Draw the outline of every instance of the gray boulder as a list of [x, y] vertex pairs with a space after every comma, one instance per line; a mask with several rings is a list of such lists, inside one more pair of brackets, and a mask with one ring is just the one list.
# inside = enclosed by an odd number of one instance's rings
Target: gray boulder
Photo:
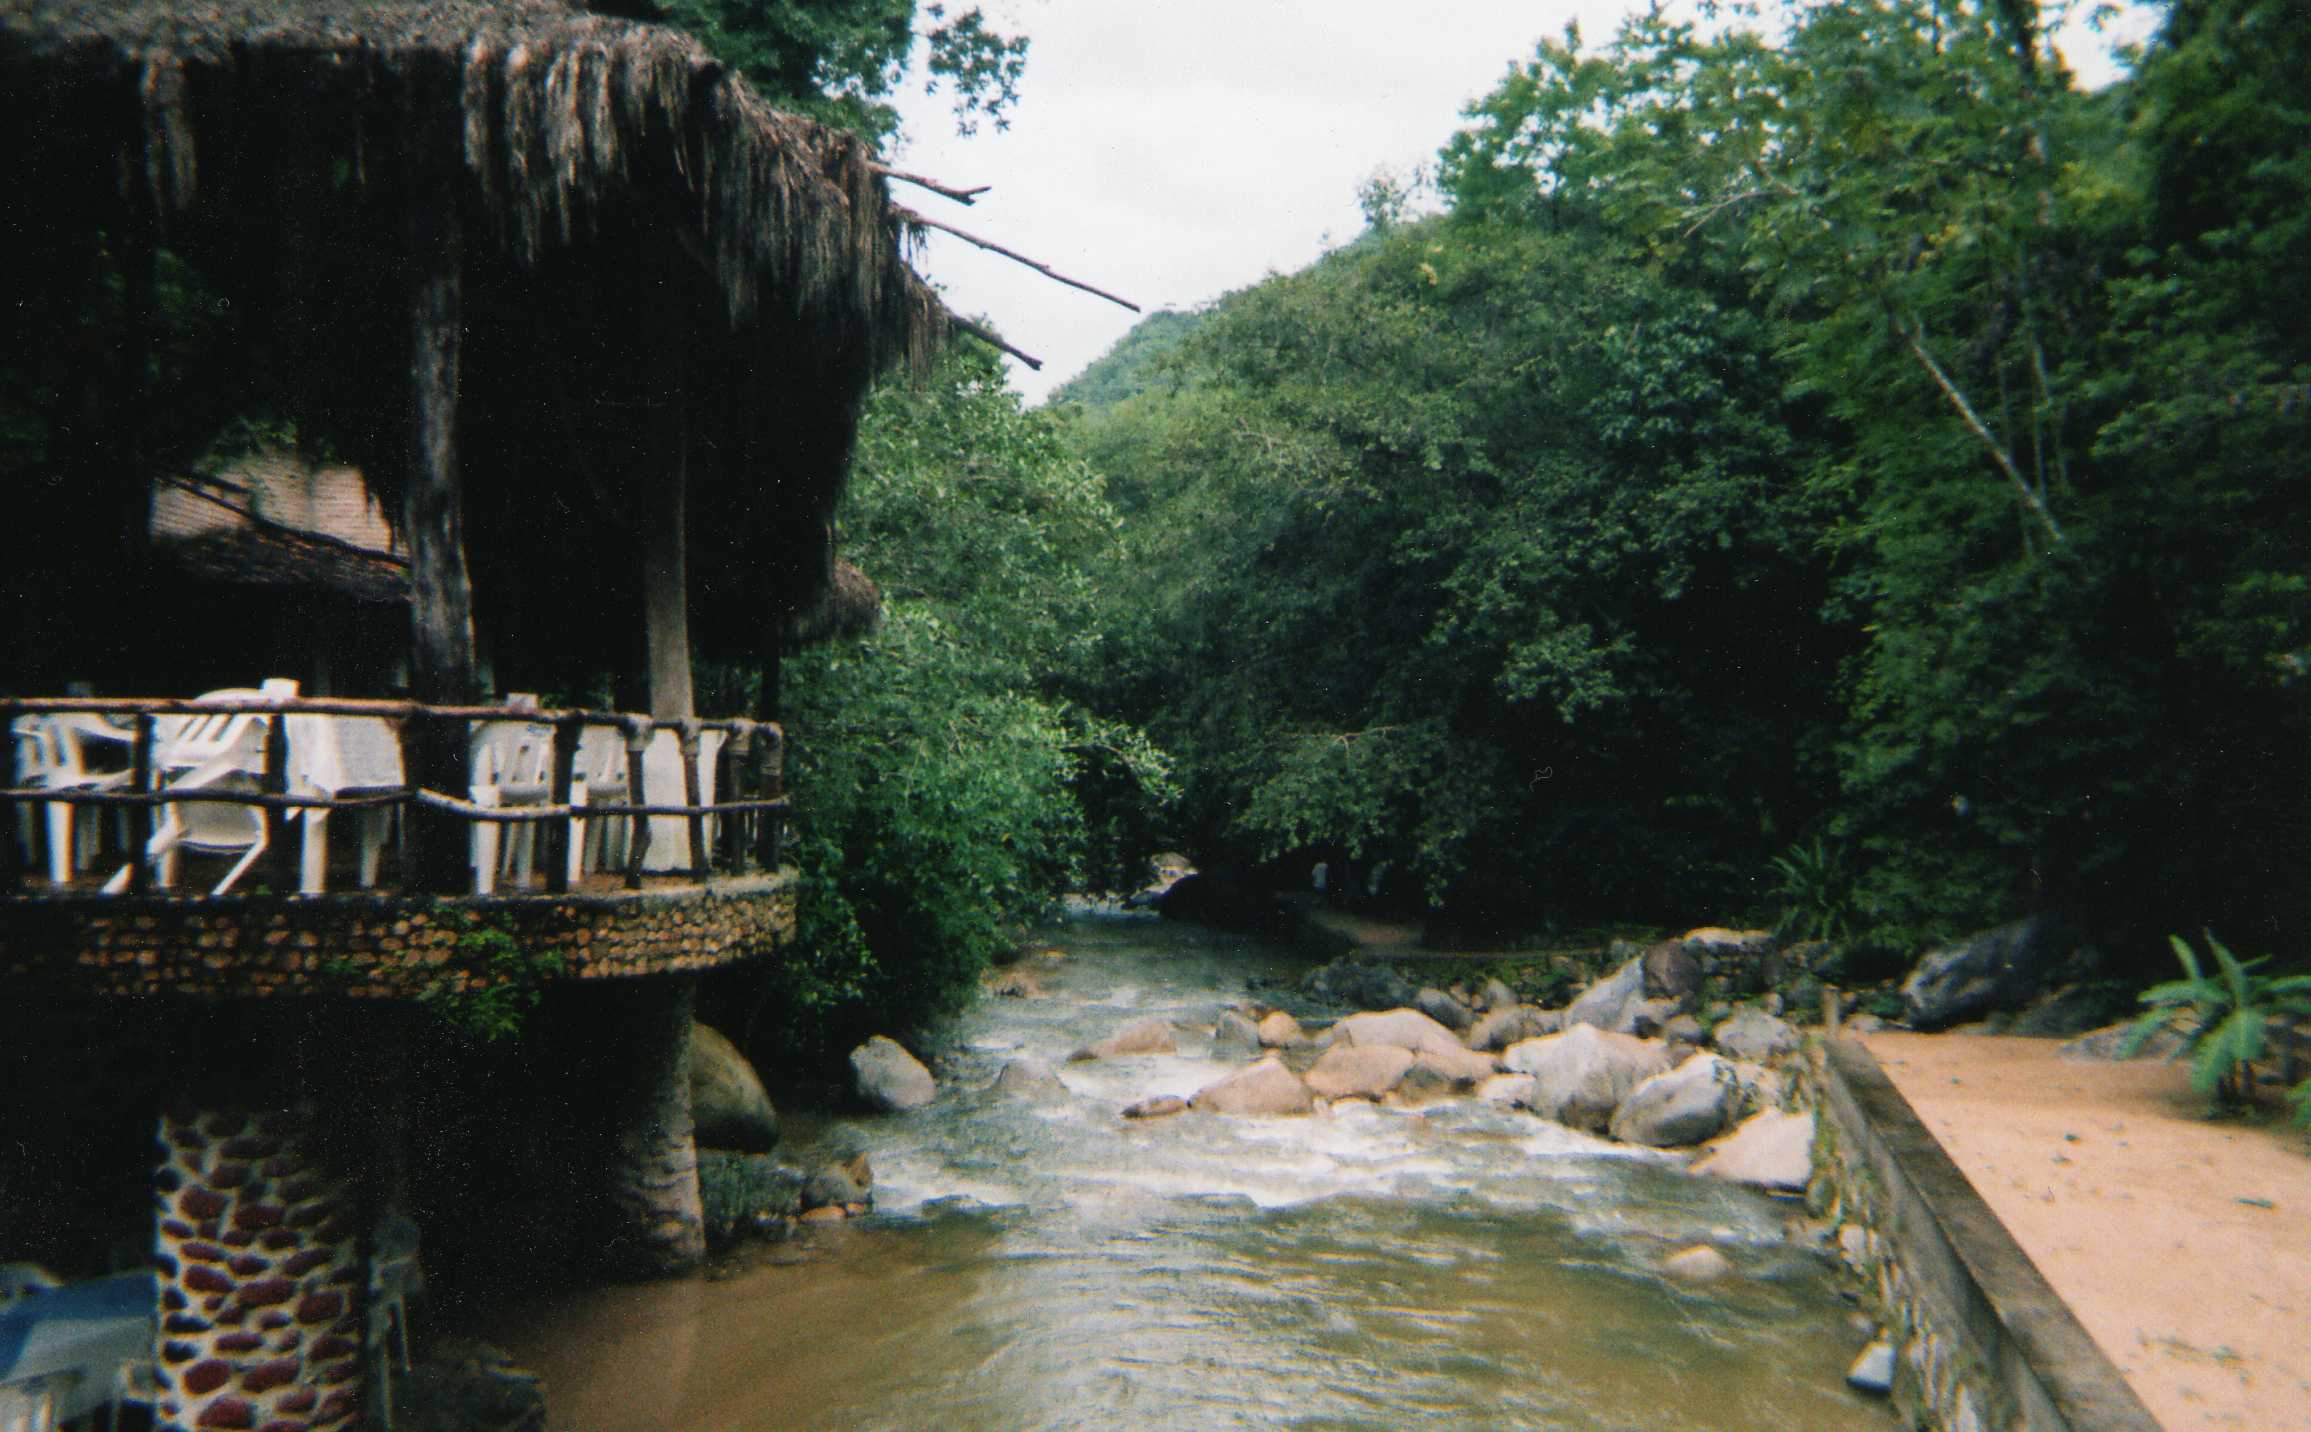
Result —
[[1677, 1002], [1680, 1011], [1690, 1008], [1700, 989], [1705, 971], [1699, 953], [1684, 941], [1664, 941], [1648, 948], [1642, 957], [1644, 992], [1648, 998], [1665, 998]]
[[1615, 1110], [1639, 1083], [1672, 1067], [1667, 1045], [1582, 1025], [1569, 1026], [1564, 1032], [1521, 1042], [1508, 1050], [1503, 1060], [1509, 1071], [1533, 1075], [1536, 1082], [1530, 1106], [1537, 1113], [1569, 1126], [1605, 1133]]
[[1859, 1354], [1846, 1375], [1847, 1383], [1858, 1390], [1879, 1395], [1890, 1394], [1894, 1385], [1896, 1366], [1896, 1350], [1889, 1340], [1881, 1337], [1874, 1341]]
[[1408, 1049], [1385, 1045], [1342, 1045], [1328, 1049], [1303, 1076], [1310, 1091], [1318, 1097], [1333, 1099], [1349, 1097], [1379, 1099], [1395, 1087], [1414, 1062], [1415, 1055]]
[[849, 1057], [854, 1077], [854, 1086], [860, 1098], [877, 1109], [893, 1112], [910, 1110], [931, 1102], [937, 1095], [937, 1084], [926, 1067], [897, 1042], [878, 1034], [853, 1050]]
[[1507, 984], [1497, 978], [1487, 978], [1479, 992], [1477, 1002], [1478, 1006], [1485, 1011], [1495, 1011], [1516, 1005], [1518, 1001], [1516, 994]]
[[1258, 1021], [1255, 1032], [1257, 1045], [1270, 1048], [1288, 1048], [1308, 1043], [1308, 1037], [1296, 1019], [1287, 1012], [1275, 1009]]
[[[2121, 1058], [2121, 1052], [2130, 1038], [2134, 1023], [2130, 1021], [2110, 1025], [2064, 1042], [2057, 1050], [2057, 1057], [2075, 1061], [2114, 1061]], [[2184, 1036], [2170, 1026], [2155, 1032], [2135, 1057], [2155, 1059], [2175, 1058], [2184, 1048]]]
[[1638, 1005], [1645, 999], [1643, 959], [1638, 957], [1629, 960], [1608, 975], [1592, 983], [1564, 1011], [1565, 1026], [1590, 1025], [1614, 1033], [1630, 1033]]
[[1066, 1102], [1074, 1096], [1050, 1067], [1037, 1060], [1021, 1059], [1006, 1063], [992, 1086], [1003, 1097], [1033, 1104], [1052, 1104]]
[[1704, 1054], [1689, 1059], [1672, 1070], [1651, 1077], [1636, 1086], [1614, 1112], [1609, 1125], [1610, 1136], [1623, 1142], [1663, 1148], [1696, 1145], [1719, 1135], [1734, 1121], [1744, 1097], [1734, 1066], [1716, 1056]]
[[1523, 1040], [1559, 1032], [1564, 1023], [1563, 1012], [1541, 1010], [1527, 1005], [1511, 1004], [1495, 1008], [1476, 1021], [1464, 1038], [1468, 1048], [1483, 1051], [1498, 1051]]
[[871, 1166], [865, 1154], [858, 1154], [841, 1163], [828, 1163], [809, 1173], [801, 1185], [800, 1202], [803, 1210], [826, 1207], [852, 1208], [864, 1205], [870, 1200], [873, 1177]]
[[1695, 1174], [1782, 1191], [1802, 1191], [1810, 1179], [1814, 1124], [1812, 1115], [1768, 1110], [1753, 1116], [1707, 1150], [1690, 1168]]
[[1418, 1108], [1455, 1098], [1467, 1084], [1437, 1062], [1437, 1056], [1426, 1052], [1414, 1056], [1413, 1062], [1388, 1096], [1386, 1102], [1395, 1107]]
[[1720, 1251], [1706, 1245], [1695, 1245], [1666, 1258], [1660, 1266], [1663, 1273], [1680, 1281], [1695, 1283], [1711, 1283], [1723, 1279], [1734, 1271], [1731, 1263]]
[[1902, 988], [1907, 1023], [1921, 1029], [1938, 1029], [1996, 1011], [2020, 1007], [2059, 986], [2084, 963], [2076, 934], [2056, 918], [2043, 915], [1977, 934], [1922, 954]]
[[1391, 1045], [1416, 1051], [1426, 1050], [1459, 1052], [1465, 1049], [1458, 1037], [1431, 1017], [1415, 1009], [1402, 1008], [1385, 1011], [1354, 1014], [1337, 1022], [1328, 1033], [1328, 1042], [1334, 1045]]
[[1794, 1026], [1774, 1015], [1752, 1008], [1739, 1011], [1718, 1025], [1713, 1033], [1712, 1041], [1716, 1048], [1731, 1058], [1758, 1063], [1796, 1052], [1801, 1046], [1801, 1038]]
[[693, 1022], [689, 1048], [689, 1066], [695, 1139], [699, 1147], [767, 1153], [779, 1139], [777, 1115], [753, 1066], [729, 1039], [706, 1024]]
[[1539, 1088], [1533, 1075], [1518, 1073], [1502, 1073], [1480, 1081], [1475, 1090], [1475, 1097], [1484, 1101], [1519, 1108], [1529, 1108]]
[[1070, 1063], [1176, 1051], [1176, 1032], [1170, 1022], [1159, 1017], [1149, 1017], [1130, 1022], [1103, 1039], [1078, 1049], [1069, 1055]]
[[1331, 1004], [1357, 1010], [1381, 1010], [1413, 1005], [1419, 990], [1391, 969], [1352, 959], [1340, 959], [1310, 972], [1302, 981], [1302, 990], [1312, 998]]
[[1195, 1109], [1225, 1115], [1294, 1115], [1310, 1113], [1315, 1103], [1309, 1087], [1278, 1060], [1271, 1056], [1235, 1072], [1198, 1092], [1190, 1102]]
[[1424, 987], [1417, 992], [1413, 1007], [1419, 1010], [1457, 1033], [1465, 1033], [1475, 1022], [1476, 1017], [1470, 1009], [1452, 995], [1439, 989]]
[[1190, 1107], [1188, 1101], [1175, 1095], [1155, 1095], [1132, 1103], [1122, 1110], [1122, 1117], [1129, 1120], [1143, 1120], [1164, 1117], [1184, 1112]]
[[1247, 1053], [1257, 1050], [1262, 1044], [1258, 1026], [1242, 1012], [1235, 1009], [1226, 1009], [1221, 1012], [1215, 1024], [1212, 1047], [1214, 1053]]
[[1500, 1062], [1492, 1055], [1455, 1047], [1449, 1050], [1421, 1050], [1416, 1053], [1416, 1063], [1433, 1070], [1463, 1086], [1475, 1084], [1500, 1072]]
[[1698, 1046], [1706, 1040], [1707, 1033], [1699, 1019], [1690, 1014], [1681, 1014], [1667, 1021], [1660, 1030], [1660, 1037], [1675, 1046]]

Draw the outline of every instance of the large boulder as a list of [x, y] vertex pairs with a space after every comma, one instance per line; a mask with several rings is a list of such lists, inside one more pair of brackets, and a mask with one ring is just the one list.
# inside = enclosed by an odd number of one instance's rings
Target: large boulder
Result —
[[1990, 930], [1932, 949], [1923, 954], [1902, 987], [1906, 1022], [1920, 1029], [1938, 1029], [1998, 1010], [2018, 1008], [2057, 987], [2083, 966], [2078, 936], [2057, 918], [2043, 915]]
[[1504, 1058], [1508, 1071], [1533, 1075], [1537, 1084], [1529, 1106], [1537, 1113], [1561, 1123], [1599, 1133], [1606, 1132], [1616, 1107], [1644, 1080], [1671, 1068], [1671, 1055], [1666, 1045], [1581, 1024], [1570, 1026], [1561, 1033], [1520, 1042], [1509, 1049]]
[[1495, 1075], [1480, 1082], [1474, 1091], [1477, 1098], [1488, 1102], [1519, 1108], [1529, 1108], [1538, 1088], [1537, 1082], [1532, 1075], [1519, 1073], [1504, 1073]]
[[393, 1424], [403, 1432], [545, 1432], [547, 1421], [546, 1391], [540, 1376], [516, 1365], [499, 1350], [464, 1338], [430, 1338], [412, 1370], [393, 1380]]
[[1629, 1033], [1639, 1005], [1645, 1000], [1643, 960], [1641, 956], [1627, 961], [1608, 975], [1592, 983], [1564, 1011], [1565, 1026], [1586, 1025], [1617, 1033]]
[[1612, 1137], [1623, 1142], [1663, 1148], [1697, 1145], [1723, 1132], [1738, 1114], [1744, 1098], [1734, 1066], [1715, 1055], [1697, 1055], [1667, 1072], [1650, 1077], [1636, 1086], [1614, 1112], [1608, 1128]]
[[1198, 1092], [1191, 1101], [1192, 1107], [1206, 1112], [1231, 1115], [1293, 1115], [1309, 1113], [1315, 1102], [1308, 1085], [1272, 1055], [1233, 1073]]
[[1528, 1005], [1511, 1004], [1496, 1008], [1481, 1017], [1466, 1034], [1465, 1041], [1470, 1049], [1489, 1052], [1501, 1050], [1523, 1040], [1559, 1032], [1565, 1023], [1562, 1012], [1541, 1010]]
[[1149, 856], [1146, 874], [1147, 885], [1124, 900], [1123, 909], [1141, 909], [1156, 906], [1179, 881], [1196, 873], [1192, 862], [1183, 853], [1167, 852]]
[[1148, 1054], [1176, 1052], [1176, 1032], [1171, 1022], [1159, 1017], [1147, 1017], [1126, 1024], [1105, 1038], [1075, 1050], [1069, 1057], [1071, 1063]]
[[1666, 998], [1677, 1002], [1680, 1011], [1690, 1008], [1700, 989], [1705, 970], [1696, 948], [1683, 941], [1664, 941], [1648, 948], [1642, 956], [1644, 992], [1648, 998]]
[[1418, 995], [1418, 989], [1389, 968], [1344, 957], [1310, 972], [1302, 979], [1302, 989], [1309, 997], [1330, 1004], [1357, 1010], [1383, 1010], [1413, 1005]]
[[882, 1111], [899, 1112], [917, 1108], [934, 1100], [938, 1086], [927, 1068], [897, 1042], [879, 1034], [853, 1050], [849, 1056], [856, 1092], [863, 1101]]
[[693, 1022], [689, 1048], [689, 1065], [695, 1141], [699, 1147], [762, 1153], [773, 1147], [780, 1136], [776, 1113], [753, 1066], [731, 1041], [708, 1025]]
[[[2118, 1060], [2132, 1037], [2136, 1022], [2128, 1021], [2111, 1025], [2068, 1040], [2058, 1047], [2056, 1056], [2069, 1060], [2087, 1062]], [[2151, 1059], [2170, 1059], [2179, 1055], [2185, 1046], [2185, 1036], [2170, 1026], [2157, 1029], [2136, 1053], [2135, 1057]]]
[[1416, 1064], [1435, 1071], [1461, 1086], [1473, 1085], [1500, 1072], [1500, 1064], [1493, 1055], [1460, 1048], [1447, 1050], [1424, 1049], [1415, 1053]]
[[1379, 1012], [1368, 1012], [1351, 1015], [1336, 1022], [1328, 1034], [1328, 1042], [1334, 1045], [1390, 1045], [1415, 1051], [1466, 1052], [1459, 1037], [1429, 1016], [1415, 1009], [1402, 1008]]
[[1330, 1099], [1350, 1097], [1378, 1100], [1394, 1088], [1416, 1059], [1411, 1050], [1387, 1045], [1337, 1045], [1325, 1051], [1303, 1077], [1310, 1091], [1319, 1097]]
[[1693, 1173], [1780, 1191], [1802, 1191], [1810, 1179], [1814, 1124], [1812, 1114], [1767, 1110], [1751, 1117], [1708, 1149], [1690, 1168]]
[[1487, 1011], [1496, 1011], [1516, 1005], [1518, 1001], [1516, 994], [1508, 985], [1496, 977], [1488, 977], [1478, 993], [1477, 1004], [1480, 1009]]
[[1413, 1006], [1454, 1031], [1463, 1034], [1475, 1023], [1476, 1016], [1466, 1005], [1449, 993], [1432, 987], [1424, 987], [1417, 992]]
[[1720, 1023], [1712, 1033], [1712, 1042], [1718, 1050], [1733, 1059], [1761, 1063], [1795, 1052], [1801, 1047], [1801, 1038], [1794, 1026], [1776, 1016], [1754, 1008], [1745, 1008]]

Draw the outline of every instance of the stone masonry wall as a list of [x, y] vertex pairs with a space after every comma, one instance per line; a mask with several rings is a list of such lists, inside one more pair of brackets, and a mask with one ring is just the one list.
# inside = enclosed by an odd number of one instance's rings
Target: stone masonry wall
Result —
[[2157, 1432], [2157, 1423], [1860, 1044], [1832, 1039], [1812, 1046], [1803, 1090], [1815, 1113], [1814, 1176], [1808, 1192], [1811, 1205], [1840, 1227], [1840, 1242], [1863, 1275], [1876, 1314], [1897, 1352], [1893, 1399], [1910, 1426], [1956, 1432]]
[[164, 1112], [160, 1124], [161, 1165], [156, 1176], [156, 1263], [160, 1299], [157, 1367], [160, 1389], [155, 1425], [185, 1432], [246, 1428], [250, 1432], [305, 1432], [353, 1428], [363, 1424], [363, 1271], [354, 1192], [316, 1150], [316, 1116], [311, 1112], [187, 1109]]
[[0, 900], [0, 980], [23, 979], [109, 996], [171, 993], [242, 998], [288, 995], [407, 999], [439, 987], [458, 994], [476, 983], [460, 942], [480, 924], [503, 930], [529, 951], [561, 950], [574, 978], [601, 978], [703, 971], [760, 953], [790, 938], [795, 917], [791, 882], [781, 875], [631, 892], [427, 900], [355, 894], [302, 897], [236, 896], [206, 899], [73, 896]]

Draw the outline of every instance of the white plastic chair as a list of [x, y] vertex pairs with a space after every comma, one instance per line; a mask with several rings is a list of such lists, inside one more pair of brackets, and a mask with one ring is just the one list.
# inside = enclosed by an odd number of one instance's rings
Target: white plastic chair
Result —
[[[90, 750], [97, 742], [133, 742], [134, 737], [94, 715], [63, 713], [19, 718], [11, 730], [16, 745], [20, 785], [51, 790], [112, 790], [123, 786], [133, 774], [127, 768], [92, 769]], [[53, 884], [68, 885], [75, 873], [93, 863], [101, 820], [76, 821], [76, 806], [63, 800], [44, 803], [49, 878]], [[19, 839], [29, 856], [33, 841], [34, 814], [30, 804], [18, 804]]]
[[[164, 790], [260, 791], [262, 787], [267, 716], [255, 712], [227, 710], [162, 718], [155, 723], [155, 769]], [[222, 896], [262, 855], [268, 843], [264, 811], [260, 806], [218, 802], [164, 803], [160, 821], [143, 856], [154, 865], [156, 882], [162, 889], [173, 887], [179, 858], [185, 849], [224, 855], [239, 854], [239, 858], [210, 893]], [[259, 689], [223, 689], [196, 698], [199, 702], [293, 698], [299, 689], [295, 680], [271, 679]], [[108, 893], [125, 888], [129, 873], [126, 866], [106, 884]]]
[[[631, 804], [630, 776], [623, 732], [614, 726], [587, 726], [581, 729], [574, 766], [572, 804], [581, 806], [596, 802], [611, 804]], [[581, 819], [573, 823], [571, 845], [578, 858], [572, 869], [573, 883], [584, 874], [606, 868], [622, 868], [627, 858], [632, 826], [627, 816]]]
[[[546, 804], [550, 798], [553, 745], [552, 729], [541, 724], [508, 720], [477, 723], [471, 739], [472, 803], [487, 807]], [[510, 877], [518, 887], [526, 887], [533, 872], [537, 822], [505, 823], [475, 819], [471, 836], [475, 895], [493, 894], [500, 879]], [[535, 709], [535, 696], [511, 694], [507, 704]]]
[[[334, 797], [348, 790], [399, 786], [402, 780], [401, 757], [389, 724], [381, 718], [291, 714], [284, 721], [290, 789], [298, 795]], [[307, 807], [295, 812], [303, 818], [300, 889], [308, 895], [326, 890], [330, 808]], [[384, 847], [391, 832], [392, 810], [381, 806], [351, 811], [359, 846], [358, 878], [362, 889], [374, 888]]]

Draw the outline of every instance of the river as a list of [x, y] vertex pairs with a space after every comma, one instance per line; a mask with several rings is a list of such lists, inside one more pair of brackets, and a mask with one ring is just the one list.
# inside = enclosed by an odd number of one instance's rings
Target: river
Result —
[[[1131, 917], [1080, 916], [1051, 935], [1070, 958], [1040, 975], [1050, 998], [985, 1000], [962, 1023], [959, 1086], [988, 1083], [1008, 1060], [1037, 1059], [1057, 1069], [1069, 1093], [1046, 1103], [981, 1091], [948, 1094], [925, 1111], [805, 1126], [803, 1142], [868, 1150], [877, 1176], [872, 1217], [811, 1228], [796, 1246], [732, 1274], [544, 1299], [504, 1314], [486, 1332], [547, 1378], [555, 1432], [755, 1432], [759, 1429], [1328, 1428], [1572, 1428], [1773, 1432], [1892, 1428], [1884, 1406], [1846, 1390], [1841, 1373], [1866, 1338], [1827, 1263], [1784, 1240], [1792, 1205], [1683, 1173], [1528, 1115], [1459, 1101], [1416, 1112], [1349, 1104], [1302, 1119], [1119, 1118], [1121, 1106], [1152, 1093], [1191, 1093], [1239, 1062], [1208, 1059], [1201, 1031], [1254, 974], [1289, 978], [1305, 961], [1268, 946]], [[1065, 1065], [1066, 1053], [1132, 1018], [1173, 1014], [1187, 1029], [1179, 1054]], [[1654, 1271], [1665, 1254], [1705, 1241], [1728, 1255], [1739, 1276], [1695, 1289]]]

